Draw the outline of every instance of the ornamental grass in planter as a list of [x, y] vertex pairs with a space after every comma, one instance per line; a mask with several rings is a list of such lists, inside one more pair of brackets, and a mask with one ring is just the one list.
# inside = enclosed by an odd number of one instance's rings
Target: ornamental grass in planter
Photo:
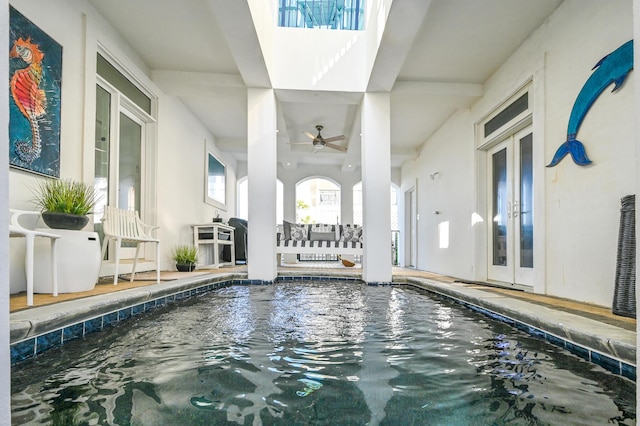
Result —
[[176, 269], [181, 272], [190, 272], [195, 270], [196, 264], [198, 257], [198, 252], [196, 247], [187, 245], [179, 245], [174, 247], [172, 254], [173, 259], [176, 263]]
[[35, 189], [33, 190], [34, 196], [33, 202], [38, 206], [42, 213], [43, 220], [50, 228], [79, 230], [85, 227], [89, 220], [88, 214], [91, 212], [98, 200], [93, 187], [87, 184], [69, 179], [62, 180], [51, 180], [39, 181]]

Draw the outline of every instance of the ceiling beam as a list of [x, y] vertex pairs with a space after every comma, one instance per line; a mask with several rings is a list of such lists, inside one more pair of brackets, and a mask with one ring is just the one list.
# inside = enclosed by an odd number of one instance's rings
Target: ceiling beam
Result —
[[155, 84], [159, 86], [163, 91], [174, 96], [194, 96], [206, 94], [211, 94], [223, 88], [231, 88], [247, 90], [242, 78], [239, 74], [229, 74], [194, 72], [162, 70], [152, 70], [151, 77]]
[[258, 37], [249, 6], [248, 1], [233, 0], [208, 0], [209, 6], [223, 34], [238, 68], [247, 87], [268, 88], [272, 86], [262, 50]]
[[483, 84], [463, 83], [435, 82], [398, 81], [397, 81], [394, 85], [391, 94], [413, 94], [423, 96], [423, 95], [446, 96], [478, 97], [482, 97], [484, 92], [484, 88]]
[[397, 78], [414, 41], [420, 30], [432, 0], [405, 0], [393, 2], [389, 11], [380, 43], [370, 76], [367, 91], [372, 92], [390, 92]]

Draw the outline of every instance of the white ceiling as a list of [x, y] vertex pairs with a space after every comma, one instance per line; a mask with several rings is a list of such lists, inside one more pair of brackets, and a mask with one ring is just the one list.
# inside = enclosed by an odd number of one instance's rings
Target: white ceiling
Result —
[[[391, 130], [392, 166], [396, 167], [416, 155], [418, 149], [457, 109], [468, 107], [482, 95], [482, 84], [558, 6], [563, 0], [396, 0], [392, 5], [367, 90], [391, 90]], [[246, 1], [238, 0], [88, 0], [92, 5], [139, 55], [151, 71], [152, 80], [166, 93], [178, 97], [214, 135], [220, 149], [246, 160], [247, 111], [247, 86], [268, 87], [268, 76]], [[277, 90], [278, 110], [278, 160], [289, 168], [310, 164], [336, 165], [348, 171], [347, 164], [360, 165], [360, 135], [359, 106], [363, 94], [349, 93]], [[309, 140], [302, 132], [316, 133], [315, 124], [322, 124], [324, 138], [342, 134], [347, 137], [348, 153], [325, 149], [313, 155], [311, 146], [288, 144]]]

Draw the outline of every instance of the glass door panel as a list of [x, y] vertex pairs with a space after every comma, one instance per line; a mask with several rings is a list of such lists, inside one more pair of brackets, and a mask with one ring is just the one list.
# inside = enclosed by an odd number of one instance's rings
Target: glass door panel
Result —
[[508, 224], [507, 220], [508, 208], [508, 202], [507, 167], [507, 148], [505, 147], [492, 155], [492, 223], [492, 261], [493, 265], [506, 266], [508, 261], [507, 252], [507, 230]]
[[141, 177], [141, 158], [142, 126], [124, 113], [120, 113], [120, 129], [118, 165], [118, 207], [124, 209], [140, 211]]
[[530, 133], [520, 140], [520, 204], [519, 208], [520, 254], [520, 267], [533, 268], [533, 172], [532, 135]]
[[111, 112], [111, 94], [99, 86], [97, 86], [96, 95], [96, 112], [95, 135], [95, 152], [94, 156], [95, 166], [95, 170], [94, 189], [97, 196], [98, 200], [94, 208], [94, 230], [98, 232], [102, 242], [103, 236], [101, 219], [103, 215], [105, 206], [109, 203], [109, 176], [110, 136]]
[[534, 247], [533, 194], [534, 189], [532, 135], [529, 127], [504, 141], [488, 152], [489, 190], [489, 216], [492, 220], [489, 229], [489, 246], [488, 279], [512, 284], [533, 285]]

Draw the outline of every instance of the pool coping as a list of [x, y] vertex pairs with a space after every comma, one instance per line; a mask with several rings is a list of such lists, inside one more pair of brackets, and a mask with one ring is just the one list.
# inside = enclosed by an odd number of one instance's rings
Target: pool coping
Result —
[[[272, 284], [272, 281], [248, 280], [246, 273], [224, 273], [184, 278], [166, 282], [42, 306], [12, 313], [10, 319], [11, 363], [16, 364], [66, 342], [106, 328], [155, 308], [226, 286], [238, 284]], [[427, 278], [403, 276], [394, 276], [394, 284], [407, 285], [444, 296], [495, 319], [499, 320], [565, 349], [616, 374], [636, 381], [636, 333], [612, 325], [533, 303], [467, 286], [462, 283], [443, 282]], [[275, 281], [310, 280], [341, 280], [363, 282], [359, 274], [341, 273], [310, 273], [287, 273], [279, 274]]]
[[631, 331], [595, 320], [500, 294], [491, 293], [475, 288], [470, 288], [462, 283], [444, 283], [432, 279], [415, 277], [404, 277], [396, 281], [444, 296], [495, 319], [499, 320], [565, 349], [586, 360], [597, 364], [616, 374], [620, 375], [636, 381], [636, 333]]

